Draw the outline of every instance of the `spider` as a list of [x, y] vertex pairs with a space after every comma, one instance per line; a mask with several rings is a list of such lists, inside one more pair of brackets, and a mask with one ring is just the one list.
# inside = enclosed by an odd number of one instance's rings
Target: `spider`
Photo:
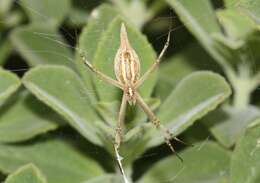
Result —
[[155, 127], [163, 132], [166, 144], [170, 147], [171, 151], [175, 153], [182, 162], [182, 160], [175, 151], [170, 141], [172, 137], [173, 138], [178, 141], [182, 141], [172, 135], [170, 131], [161, 124], [159, 120], [140, 95], [137, 90], [150, 75], [158, 66], [160, 62], [162, 57], [167, 49], [169, 45], [170, 39], [170, 31], [169, 31], [166, 42], [164, 46], [156, 60], [144, 74], [140, 78], [140, 63], [138, 55], [132, 47], [129, 42], [125, 25], [122, 22], [120, 33], [120, 45], [114, 59], [114, 69], [116, 80], [104, 74], [91, 64], [82, 53], [80, 55], [86, 66], [98, 76], [102, 80], [123, 90], [123, 94], [121, 103], [119, 113], [118, 119], [115, 131], [114, 146], [115, 151], [120, 170], [123, 175], [125, 175], [122, 167], [121, 160], [122, 159], [119, 154], [120, 145], [123, 139], [123, 130], [125, 114], [127, 103], [130, 105], [134, 105], [137, 103], [143, 110], [147, 115], [149, 119]]

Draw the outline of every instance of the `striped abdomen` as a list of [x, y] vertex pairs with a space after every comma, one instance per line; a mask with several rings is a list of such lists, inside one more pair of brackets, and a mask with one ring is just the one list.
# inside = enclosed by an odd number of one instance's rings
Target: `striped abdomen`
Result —
[[127, 51], [125, 51], [120, 53], [119, 53], [118, 57], [115, 61], [115, 73], [118, 81], [125, 85], [133, 85], [138, 80], [140, 73], [140, 69], [139, 60], [138, 60], [131, 54], [134, 54]]
[[114, 65], [115, 73], [117, 80], [124, 85], [131, 86], [139, 79], [140, 71], [140, 64], [139, 59], [136, 53], [129, 43], [126, 31], [124, 25], [122, 25], [121, 30], [120, 39], [121, 37], [120, 46], [115, 57]]

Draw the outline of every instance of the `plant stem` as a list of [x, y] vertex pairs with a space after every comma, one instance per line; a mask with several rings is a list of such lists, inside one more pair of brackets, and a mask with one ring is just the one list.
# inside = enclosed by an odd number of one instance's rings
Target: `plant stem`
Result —
[[253, 78], [251, 76], [249, 68], [244, 65], [241, 64], [239, 68], [239, 75], [232, 79], [232, 84], [234, 88], [234, 107], [239, 108], [243, 108], [249, 105], [252, 91], [255, 89], [254, 84]]
[[236, 86], [234, 86], [234, 107], [239, 108], [243, 108], [247, 106], [250, 102], [250, 96], [252, 91], [251, 88], [248, 83], [250, 83], [246, 80], [237, 80]]

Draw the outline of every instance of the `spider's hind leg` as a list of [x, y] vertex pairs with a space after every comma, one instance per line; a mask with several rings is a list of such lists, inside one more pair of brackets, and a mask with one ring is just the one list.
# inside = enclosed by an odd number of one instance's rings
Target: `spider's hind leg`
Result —
[[124, 122], [125, 114], [127, 103], [127, 99], [125, 94], [123, 94], [122, 102], [120, 108], [118, 119], [118, 120], [115, 132], [115, 138], [114, 147], [116, 158], [116, 160], [118, 164], [120, 171], [123, 177], [125, 183], [127, 183], [129, 182], [123, 168], [122, 161], [123, 158], [120, 155], [119, 151], [120, 145], [122, 141], [123, 137], [123, 132]]
[[172, 138], [175, 139], [175, 140], [183, 143], [185, 143], [176, 137], [174, 137], [172, 133], [160, 123], [160, 121], [152, 111], [139, 94], [137, 94], [137, 102], [141, 107], [143, 110], [147, 115], [150, 120], [155, 127], [163, 132], [165, 141], [166, 143], [169, 147], [173, 153], [175, 153], [178, 158], [183, 162], [183, 160], [178, 154], [175, 150], [172, 144], [171, 145], [171, 140]]

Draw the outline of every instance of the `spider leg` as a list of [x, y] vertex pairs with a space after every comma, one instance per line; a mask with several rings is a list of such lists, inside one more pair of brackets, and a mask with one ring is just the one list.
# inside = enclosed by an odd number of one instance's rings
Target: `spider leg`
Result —
[[[163, 132], [165, 141], [166, 143], [169, 147], [173, 153], [175, 153], [178, 158], [183, 162], [183, 160], [178, 154], [173, 147], [170, 141], [172, 137], [173, 138], [176, 140], [177, 138], [173, 136], [173, 134], [165, 127], [161, 124], [159, 119], [156, 116], [138, 93], [136, 93], [136, 96], [137, 102], [143, 110], [147, 115], [150, 120], [155, 127]], [[178, 140], [179, 142], [179, 139]]]
[[158, 66], [161, 61], [161, 59], [165, 53], [165, 52], [167, 49], [169, 45], [170, 41], [170, 31], [169, 31], [166, 42], [162, 50], [156, 60], [144, 74], [137, 82], [136, 84], [136, 88], [140, 86], [150, 75]]
[[120, 171], [123, 176], [124, 180], [125, 183], [127, 183], [129, 182], [124, 171], [123, 166], [121, 160], [124, 159], [120, 156], [119, 151], [120, 145], [122, 141], [123, 137], [123, 131], [124, 123], [125, 113], [127, 105], [127, 100], [126, 95], [124, 92], [120, 108], [119, 113], [117, 124], [115, 132], [115, 137], [114, 148], [116, 156], [116, 158]]
[[80, 52], [80, 56], [83, 61], [88, 68], [93, 72], [101, 79], [106, 82], [117, 87], [121, 89], [123, 89], [123, 87], [118, 81], [113, 79], [110, 77], [106, 75], [101, 72], [89, 62], [83, 52]]

